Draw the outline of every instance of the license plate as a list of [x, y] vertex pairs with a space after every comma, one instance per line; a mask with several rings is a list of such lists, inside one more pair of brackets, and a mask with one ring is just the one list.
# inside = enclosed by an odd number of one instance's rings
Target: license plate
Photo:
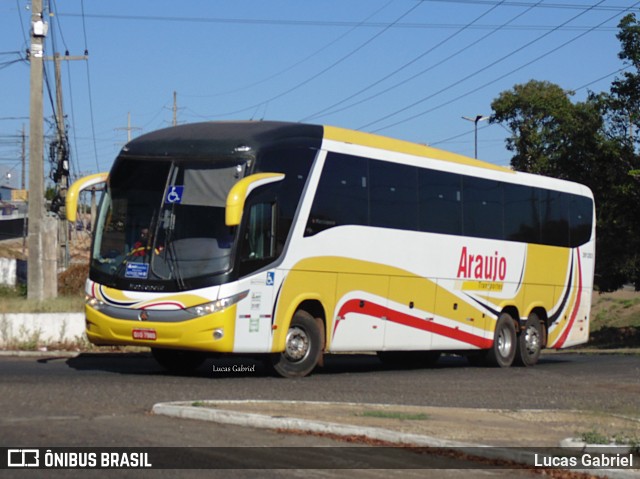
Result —
[[133, 339], [144, 340], [157, 340], [157, 334], [154, 329], [132, 329], [132, 335]]

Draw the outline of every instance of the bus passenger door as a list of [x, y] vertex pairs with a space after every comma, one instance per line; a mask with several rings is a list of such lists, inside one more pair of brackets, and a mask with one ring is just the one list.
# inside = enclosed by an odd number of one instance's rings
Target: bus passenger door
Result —
[[240, 272], [245, 278], [239, 281], [239, 291], [248, 290], [248, 297], [238, 304], [235, 332], [234, 352], [271, 352], [271, 341], [274, 289], [281, 279], [276, 278], [276, 271], [272, 269], [264, 271], [266, 267], [274, 261], [277, 256], [276, 233], [276, 206], [275, 201], [263, 200], [259, 198], [254, 202], [247, 202], [246, 222], [241, 234], [241, 239], [239, 247], [239, 264]]
[[386, 308], [389, 280], [387, 276], [363, 274], [338, 273], [336, 297], [337, 299], [331, 345], [331, 351], [376, 351], [383, 349]]
[[386, 316], [384, 350], [426, 350], [431, 349], [433, 338], [432, 330], [434, 317], [435, 284], [427, 279], [423, 278], [390, 277], [388, 309]]
[[234, 352], [251, 352], [260, 353], [271, 352], [271, 341], [274, 288], [276, 283], [276, 271], [265, 271], [240, 281], [240, 290], [248, 290], [248, 296], [238, 304], [237, 310], [235, 330]]

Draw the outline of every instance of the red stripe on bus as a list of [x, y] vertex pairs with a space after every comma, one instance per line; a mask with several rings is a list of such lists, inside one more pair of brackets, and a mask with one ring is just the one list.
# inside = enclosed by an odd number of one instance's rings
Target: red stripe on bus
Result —
[[581, 269], [580, 252], [578, 248], [577, 252], [578, 274], [578, 289], [575, 304], [568, 324], [560, 337], [556, 342], [553, 347], [557, 349], [561, 348], [565, 342], [567, 338], [569, 333], [572, 329], [574, 323], [578, 312], [581, 300], [582, 280], [582, 273]]
[[[356, 299], [352, 299], [343, 304], [338, 315], [341, 318], [350, 313], [357, 313], [379, 318], [386, 317], [389, 321], [450, 338], [484, 349], [490, 348], [492, 344], [492, 340], [486, 339], [481, 337], [461, 330], [418, 318], [377, 304], [369, 301]], [[336, 321], [334, 328], [334, 337], [338, 325], [340, 321]]]

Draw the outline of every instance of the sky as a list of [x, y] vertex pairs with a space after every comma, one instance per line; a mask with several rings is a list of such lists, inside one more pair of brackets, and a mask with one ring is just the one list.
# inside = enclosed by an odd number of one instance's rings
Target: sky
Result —
[[[71, 149], [71, 169], [73, 178], [109, 169], [126, 139], [172, 125], [175, 110], [177, 123], [231, 120], [273, 120], [325, 124], [364, 131], [429, 145], [469, 156], [474, 156], [474, 123], [464, 119], [491, 115], [491, 103], [500, 93], [531, 80], [548, 81], [574, 92], [573, 101], [583, 101], [588, 93], [606, 91], [625, 66], [618, 56], [617, 24], [626, 13], [640, 13], [640, 1], [630, 0], [184, 0], [179, 2], [164, 0], [43, 0], [49, 28], [44, 53], [82, 56], [87, 51], [89, 59], [62, 62], [62, 93]], [[31, 0], [0, 0], [0, 185], [21, 187], [21, 131], [25, 128], [28, 151], [30, 67], [25, 54], [30, 42]], [[478, 158], [495, 164], [508, 166], [512, 154], [505, 148], [506, 128], [483, 121], [478, 123]], [[44, 88], [45, 135], [51, 140], [55, 87], [53, 62], [45, 61], [47, 83]], [[45, 146], [45, 169], [48, 176], [48, 150]]]

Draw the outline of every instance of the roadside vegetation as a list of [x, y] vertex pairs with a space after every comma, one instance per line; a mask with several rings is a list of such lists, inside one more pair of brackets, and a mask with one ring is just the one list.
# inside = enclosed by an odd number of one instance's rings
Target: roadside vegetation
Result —
[[33, 313], [72, 312], [82, 312], [84, 302], [84, 284], [88, 274], [88, 264], [74, 264], [64, 272], [58, 275], [58, 297], [42, 301], [27, 300], [27, 294], [26, 285], [19, 284], [15, 287], [5, 286], [0, 286], [0, 314], [29, 312]]
[[640, 292], [629, 290], [624, 288], [612, 293], [593, 293], [591, 317], [591, 338], [588, 346], [599, 348], [619, 348], [640, 347]]

